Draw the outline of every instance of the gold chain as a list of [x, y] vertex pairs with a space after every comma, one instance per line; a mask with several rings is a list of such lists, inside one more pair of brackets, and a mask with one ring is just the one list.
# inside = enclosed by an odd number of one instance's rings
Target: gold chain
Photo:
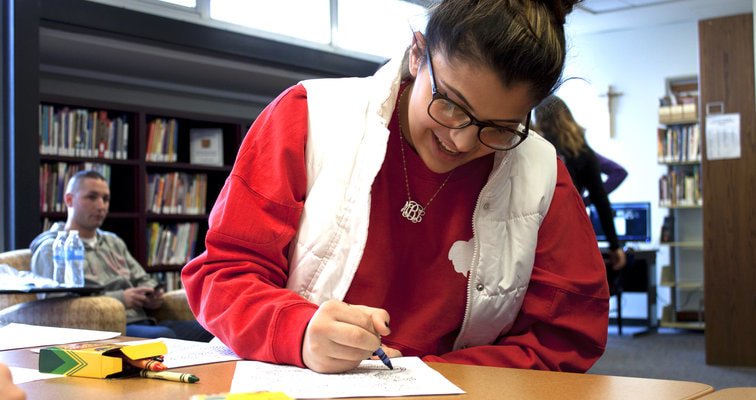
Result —
[[431, 203], [448, 181], [453, 172], [453, 171], [448, 174], [443, 182], [424, 206], [423, 206], [411, 199], [405, 155], [404, 144], [403, 129], [401, 117], [403, 96], [404, 96], [404, 91], [400, 96], [398, 105], [399, 109], [398, 117], [399, 126], [400, 144], [403, 169], [407, 194], [407, 200], [401, 210], [402, 216], [414, 223], [418, 223], [422, 221], [422, 219]]

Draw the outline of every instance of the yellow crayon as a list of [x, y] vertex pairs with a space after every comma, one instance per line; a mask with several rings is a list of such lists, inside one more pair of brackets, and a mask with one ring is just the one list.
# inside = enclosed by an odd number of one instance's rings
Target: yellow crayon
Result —
[[146, 370], [140, 371], [140, 376], [145, 378], [158, 379], [166, 380], [171, 381], [189, 383], [195, 383], [199, 381], [199, 378], [193, 374], [177, 372], [167, 371], [160, 371], [158, 372]]

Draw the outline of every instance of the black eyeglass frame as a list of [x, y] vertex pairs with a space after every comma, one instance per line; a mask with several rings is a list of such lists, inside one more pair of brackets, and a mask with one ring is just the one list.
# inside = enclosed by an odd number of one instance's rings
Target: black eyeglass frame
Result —
[[[494, 150], [504, 151], [513, 149], [522, 143], [528, 137], [530, 129], [531, 111], [527, 114], [524, 133], [514, 128], [507, 127], [484, 121], [478, 120], [464, 107], [455, 102], [443, 94], [438, 92], [432, 65], [430, 50], [426, 48], [426, 56], [432, 93], [432, 99], [428, 105], [427, 112], [430, 117], [436, 122], [445, 127], [452, 129], [462, 129], [475, 124], [478, 128], [477, 136], [480, 143]], [[459, 126], [450, 126], [436, 119], [431, 112], [431, 107], [436, 100], [442, 100], [450, 103], [462, 111], [468, 117], [469, 121]], [[483, 128], [491, 128], [513, 132], [519, 139], [514, 145], [506, 147], [493, 146], [485, 142], [481, 135]]]

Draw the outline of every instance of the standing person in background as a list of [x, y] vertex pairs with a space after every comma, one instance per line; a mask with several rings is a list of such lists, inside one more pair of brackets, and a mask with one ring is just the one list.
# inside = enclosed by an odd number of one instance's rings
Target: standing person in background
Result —
[[52, 248], [54, 240], [59, 230], [78, 230], [85, 249], [84, 269], [85, 273], [85, 284], [102, 285], [105, 289], [105, 295], [116, 298], [123, 303], [126, 309], [126, 336], [150, 338], [165, 337], [201, 341], [209, 341], [213, 337], [195, 321], [162, 321], [158, 324], [146, 314], [145, 309], [155, 310], [162, 306], [162, 291], [155, 280], [151, 278], [130, 253], [124, 241], [114, 233], [99, 229], [105, 220], [109, 210], [110, 194], [108, 183], [98, 171], [86, 170], [74, 174], [67, 183], [64, 201], [67, 208], [67, 222], [63, 223], [56, 223], [50, 230], [39, 235], [33, 240], [30, 246], [32, 252], [31, 269], [36, 275], [53, 278], [53, 267]]
[[626, 258], [624, 251], [617, 238], [610, 202], [602, 180], [600, 167], [596, 154], [586, 142], [584, 128], [575, 121], [571, 112], [563, 100], [553, 95], [543, 101], [535, 110], [537, 130], [556, 147], [558, 153], [565, 163], [573, 182], [579, 193], [588, 192], [588, 196], [598, 212], [601, 225], [609, 243], [609, 260], [613, 269], [620, 270], [625, 266]]
[[[603, 185], [605, 193], [608, 195], [612, 192], [624, 181], [628, 174], [626, 170], [622, 166], [594, 151], [594, 152], [599, 164], [600, 173], [607, 176], [606, 180], [603, 180]], [[583, 191], [583, 200], [586, 206], [592, 205], [587, 191]]]
[[564, 22], [575, 0], [445, 0], [432, 7], [425, 33], [414, 32], [407, 50], [367, 78], [323, 79], [303, 82], [285, 91], [260, 114], [244, 139], [233, 168], [210, 214], [205, 251], [181, 270], [190, 304], [200, 323], [243, 358], [306, 367], [321, 373], [351, 370], [380, 347], [391, 357], [418, 356], [427, 361], [580, 372], [587, 371], [604, 351], [608, 324], [608, 292], [605, 270], [585, 208], [553, 146], [529, 130], [531, 109], [547, 96], [559, 82], [565, 59]]

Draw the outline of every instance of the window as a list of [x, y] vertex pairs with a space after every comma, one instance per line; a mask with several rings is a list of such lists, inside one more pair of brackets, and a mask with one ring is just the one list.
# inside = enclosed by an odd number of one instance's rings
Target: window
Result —
[[347, 49], [389, 57], [394, 55], [408, 44], [411, 38], [411, 32], [424, 28], [426, 20], [426, 9], [419, 5], [399, 0], [374, 0], [370, 1], [358, 0], [338, 0], [338, 30], [333, 45]]
[[210, 17], [216, 20], [223, 21], [239, 25], [323, 44], [327, 44], [331, 42], [330, 34], [331, 28], [329, 0], [281, 0], [271, 1], [263, 0], [249, 1], [227, 0], [210, 0]]
[[196, 0], [159, 0], [164, 2], [182, 6], [186, 7], [195, 8], [197, 4]]
[[[150, 4], [164, 4], [159, 14], [178, 19], [180, 12], [174, 5], [190, 8], [197, 23], [208, 24], [216, 27], [248, 33], [250, 29], [320, 45], [378, 56], [389, 57], [394, 55], [409, 43], [412, 30], [423, 30], [426, 22], [426, 7], [420, 5], [431, 2], [418, 0], [337, 0], [335, 13], [337, 21], [331, 21], [331, 0], [131, 0], [131, 4], [142, 3], [143, 7], [135, 6], [145, 12], [157, 12]], [[114, 0], [89, 0], [103, 2], [111, 2]]]

